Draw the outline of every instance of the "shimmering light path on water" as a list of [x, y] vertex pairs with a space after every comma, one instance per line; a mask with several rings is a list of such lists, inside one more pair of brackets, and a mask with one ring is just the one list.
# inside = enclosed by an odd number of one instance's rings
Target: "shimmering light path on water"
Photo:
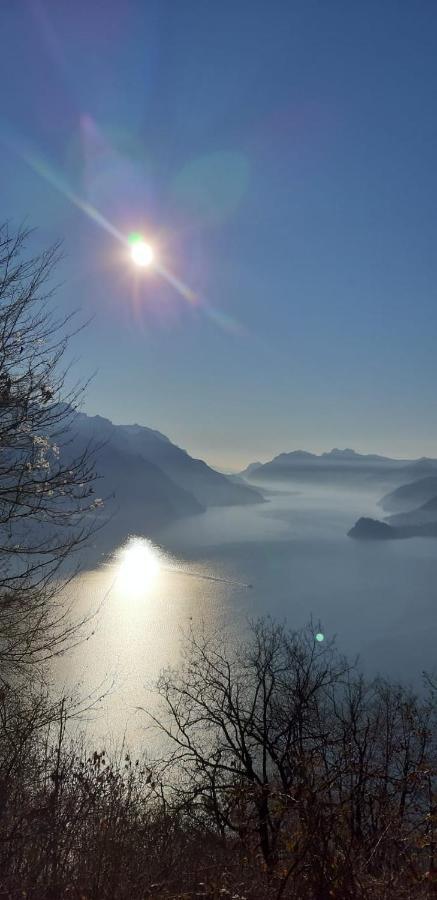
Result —
[[347, 530], [360, 514], [376, 515], [376, 498], [312, 490], [298, 494], [275, 495], [269, 503], [249, 507], [217, 508], [174, 524], [161, 533], [158, 547], [143, 539], [121, 546], [110, 563], [83, 575], [71, 587], [76, 616], [98, 610], [90, 638], [57, 663], [56, 679], [66, 685], [81, 683], [82, 692], [91, 692], [104, 681], [111, 690], [89, 725], [95, 735], [109, 730], [117, 740], [125, 735], [150, 747], [154, 735], [145, 729], [145, 718], [137, 709], [145, 706], [156, 711], [156, 696], [152, 689], [160, 670], [179, 663], [182, 636], [188, 629], [203, 630], [242, 642], [249, 621], [263, 614], [297, 629], [312, 620], [325, 641], [335, 639], [340, 650], [353, 660], [359, 655], [359, 664], [368, 674], [377, 672], [419, 684], [423, 669], [434, 669], [437, 634], [434, 587], [437, 580], [436, 540], [432, 539], [362, 543], [346, 538]]

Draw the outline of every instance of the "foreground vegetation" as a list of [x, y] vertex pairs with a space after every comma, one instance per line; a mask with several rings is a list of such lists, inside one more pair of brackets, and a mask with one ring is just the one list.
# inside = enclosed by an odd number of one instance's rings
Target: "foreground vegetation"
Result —
[[63, 702], [55, 709], [33, 694], [20, 698], [3, 691], [0, 714], [1, 817], [0, 822], [0, 896], [42, 898], [179, 898], [194, 897], [273, 898], [402, 898], [435, 896], [435, 808], [436, 734], [433, 690], [420, 700], [404, 689], [381, 681], [367, 684], [329, 647], [319, 647], [309, 632], [291, 633], [266, 621], [255, 623], [245, 646], [234, 651], [205, 638], [188, 637], [183, 668], [163, 675], [158, 686], [163, 698], [163, 758], [147, 765], [124, 754], [110, 761], [104, 749], [88, 754], [67, 740], [68, 707]]
[[67, 698], [56, 699], [46, 684], [49, 660], [79, 638], [80, 626], [62, 606], [63, 566], [94, 528], [93, 512], [102, 503], [94, 497], [93, 447], [74, 460], [67, 450], [81, 388], [66, 391], [62, 359], [68, 343], [66, 323], [52, 320], [46, 284], [57, 251], [23, 260], [26, 235], [11, 236], [5, 228], [0, 234], [0, 898], [44, 900], [127, 900], [204, 897], [263, 900], [287, 898], [303, 900], [435, 897], [437, 890], [436, 829], [436, 703], [433, 682], [428, 679], [420, 696], [386, 681], [367, 682], [327, 642], [317, 642], [312, 625], [298, 633], [267, 621], [254, 622], [244, 643], [195, 631], [188, 635], [181, 668], [162, 673], [157, 686], [162, 702], [159, 720], [143, 709], [144, 722], [160, 730], [161, 759], [148, 761], [145, 729], [144, 759], [132, 759], [124, 749], [115, 757], [72, 737], [80, 705]]

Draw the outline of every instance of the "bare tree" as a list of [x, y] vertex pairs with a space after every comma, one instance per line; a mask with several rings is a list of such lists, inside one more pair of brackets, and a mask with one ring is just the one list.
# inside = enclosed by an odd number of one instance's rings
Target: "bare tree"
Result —
[[267, 879], [266, 896], [310, 898], [373, 896], [404, 896], [403, 891], [422, 884], [427, 866], [432, 872], [434, 864], [435, 781], [436, 763], [434, 705], [401, 687], [380, 680], [367, 684], [337, 653], [334, 646], [316, 641], [313, 626], [297, 633], [263, 620], [255, 623], [246, 642], [233, 647], [231, 641], [190, 632], [181, 669], [163, 672], [157, 685], [166, 711], [160, 719], [151, 717], [171, 744], [160, 773], [175, 807], [205, 827], [214, 825], [225, 841], [236, 835], [247, 855], [260, 854]]
[[268, 622], [258, 622], [244, 644], [192, 635], [181, 670], [163, 675], [160, 685], [168, 713], [161, 727], [175, 750], [158, 763], [133, 758], [123, 746], [112, 760], [102, 748], [86, 751], [81, 739], [72, 741], [67, 724], [70, 705], [63, 700], [48, 708], [44, 696], [21, 696], [18, 705], [0, 689], [0, 894], [9, 897], [28, 896], [40, 900], [59, 900], [63, 897], [127, 900], [133, 897], [151, 897], [163, 900], [202, 897], [250, 900], [422, 900], [435, 895], [435, 716], [432, 701], [380, 680], [368, 684], [344, 664], [332, 647], [316, 645], [311, 629], [295, 634]]
[[287, 632], [283, 627], [264, 620], [254, 624], [250, 641], [232, 651], [220, 640], [213, 640], [202, 634], [200, 639], [191, 632], [184, 666], [180, 672], [168, 671], [160, 677], [158, 689], [165, 702], [168, 717], [157, 724], [176, 746], [165, 766], [177, 772], [177, 782], [173, 786], [181, 804], [185, 797], [191, 805], [194, 796], [199, 814], [212, 813], [222, 831], [230, 829], [251, 842], [257, 840], [267, 869], [272, 869], [277, 864], [283, 826], [302, 806], [302, 798], [310, 791], [308, 759], [320, 755], [323, 743], [328, 739], [326, 723], [320, 720], [319, 708], [330, 687], [346, 674], [348, 667], [329, 645], [320, 646], [310, 628], [301, 634]]
[[93, 449], [87, 446], [74, 455], [72, 443], [74, 417], [84, 390], [83, 383], [67, 387], [70, 376], [65, 356], [71, 337], [78, 331], [72, 316], [58, 317], [54, 314], [53, 292], [50, 286], [54, 267], [59, 260], [59, 246], [55, 245], [36, 256], [26, 253], [30, 233], [22, 231], [12, 235], [6, 225], [0, 229], [0, 677], [6, 680], [11, 672], [17, 673], [59, 651], [73, 635], [72, 628], [64, 607], [58, 602], [64, 564], [89, 536], [95, 525], [94, 511], [99, 502], [94, 497]]

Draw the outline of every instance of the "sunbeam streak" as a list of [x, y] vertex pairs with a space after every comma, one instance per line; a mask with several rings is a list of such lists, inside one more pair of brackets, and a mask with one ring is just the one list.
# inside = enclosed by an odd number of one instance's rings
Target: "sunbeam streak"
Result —
[[126, 237], [113, 225], [92, 205], [83, 199], [71, 189], [61, 177], [55, 173], [45, 161], [39, 157], [31, 155], [15, 147], [17, 153], [21, 158], [32, 170], [43, 178], [78, 208], [94, 222], [127, 247], [129, 245]]
[[119, 242], [128, 250], [132, 262], [140, 268], [152, 268], [183, 298], [191, 305], [199, 309], [203, 315], [223, 330], [233, 334], [243, 336], [248, 334], [246, 328], [235, 319], [209, 304], [158, 260], [152, 245], [145, 240], [140, 233], [135, 232], [128, 236], [124, 234], [115, 226], [94, 206], [85, 200], [71, 188], [63, 177], [55, 172], [48, 162], [37, 153], [23, 148], [16, 136], [4, 138], [4, 143], [33, 171], [53, 187], [93, 222], [104, 230]]

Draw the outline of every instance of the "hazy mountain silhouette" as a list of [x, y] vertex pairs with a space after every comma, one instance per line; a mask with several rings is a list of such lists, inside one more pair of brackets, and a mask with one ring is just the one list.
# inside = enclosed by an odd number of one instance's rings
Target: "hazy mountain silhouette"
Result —
[[411, 474], [412, 477], [416, 478], [423, 477], [429, 474], [437, 474], [437, 460], [431, 458], [423, 457], [419, 459], [410, 461], [405, 465], [404, 470], [405, 474]]
[[379, 501], [379, 505], [385, 510], [391, 512], [403, 512], [413, 510], [432, 499], [437, 495], [437, 475], [430, 475], [400, 486], [386, 495]]
[[385, 518], [386, 523], [395, 526], [409, 526], [429, 524], [437, 522], [437, 495], [419, 507], [412, 510], [395, 514]]
[[[385, 522], [365, 517], [360, 518], [348, 533], [350, 537], [361, 539], [395, 539], [413, 537], [437, 536], [437, 475], [428, 475], [411, 482], [401, 485], [383, 496], [379, 503], [384, 510], [391, 511], [399, 510], [396, 514], [386, 517]], [[419, 460], [403, 466], [399, 471], [403, 477], [406, 471], [418, 473], [422, 471], [435, 471], [435, 460]]]
[[109, 443], [99, 450], [96, 462], [96, 467], [100, 477], [95, 490], [101, 497], [111, 497], [115, 502], [108, 505], [124, 531], [140, 531], [151, 532], [173, 520], [185, 516], [203, 512], [205, 508], [188, 492], [178, 486], [158, 467], [146, 460], [138, 454], [127, 454]]
[[264, 501], [259, 492], [245, 484], [230, 478], [214, 470], [201, 460], [192, 458], [187, 452], [174, 444], [161, 434], [143, 426], [133, 425], [131, 426], [116, 426], [116, 431], [123, 441], [127, 442], [132, 451], [137, 452], [160, 467], [175, 483], [187, 490], [205, 507], [251, 504]]
[[319, 455], [301, 450], [282, 453], [265, 464], [252, 464], [242, 473], [247, 480], [259, 484], [276, 481], [283, 482], [289, 481], [339, 485], [345, 482], [348, 486], [361, 484], [365, 486], [370, 483], [380, 483], [382, 487], [400, 483], [409, 477], [401, 472], [410, 461], [396, 460], [373, 454], [360, 454], [350, 448], [342, 449], [335, 448]]
[[341, 449], [337, 448], [333, 448], [331, 451], [323, 452], [318, 458], [332, 462], [351, 462], [360, 464], [364, 461], [368, 463], [374, 463], [391, 464], [395, 462], [395, 460], [376, 454], [361, 454], [350, 448]]
[[74, 419], [70, 432], [65, 436], [61, 452], [72, 457], [90, 445], [95, 449], [96, 470], [100, 476], [96, 486], [96, 493], [99, 497], [108, 498], [103, 515], [111, 516], [110, 534], [124, 535], [129, 532], [138, 531], [145, 534], [152, 534], [175, 519], [203, 512], [208, 505], [234, 505], [259, 502], [264, 500], [259, 492], [245, 484], [235, 484], [199, 460], [195, 460], [159, 432], [142, 426], [119, 426], [100, 416], [90, 417], [80, 412]]
[[261, 462], [257, 461], [248, 465], [243, 471], [239, 473], [239, 477], [243, 478], [248, 477], [259, 468], [263, 465]]
[[396, 530], [383, 522], [367, 517], [361, 517], [350, 530], [347, 535], [350, 537], [365, 540], [377, 540], [392, 539], [396, 537]]
[[384, 522], [370, 518], [365, 517], [361, 517], [349, 531], [348, 536], [355, 539], [366, 540], [371, 540], [404, 539], [416, 537], [437, 537], [437, 520], [426, 524], [408, 525], [400, 527], [395, 527]]
[[240, 474], [249, 481], [261, 484], [276, 481], [310, 482], [324, 484], [355, 486], [380, 485], [382, 489], [398, 485], [422, 474], [435, 472], [437, 477], [437, 460], [425, 459], [416, 460], [394, 459], [376, 454], [361, 454], [350, 448], [341, 449], [335, 448], [319, 455], [302, 450], [297, 450], [280, 454], [267, 463], [252, 463]]

